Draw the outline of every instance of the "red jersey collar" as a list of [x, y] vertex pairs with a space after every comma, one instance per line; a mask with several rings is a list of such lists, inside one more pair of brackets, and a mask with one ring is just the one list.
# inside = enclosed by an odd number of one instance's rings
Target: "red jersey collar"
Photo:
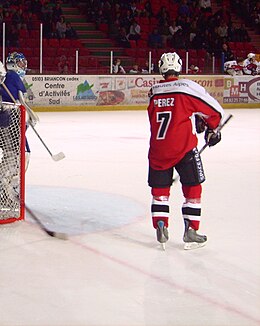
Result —
[[159, 83], [170, 82], [170, 81], [174, 81], [178, 80], [178, 77], [172, 77], [170, 78], [166, 79], [168, 80], [160, 80]]

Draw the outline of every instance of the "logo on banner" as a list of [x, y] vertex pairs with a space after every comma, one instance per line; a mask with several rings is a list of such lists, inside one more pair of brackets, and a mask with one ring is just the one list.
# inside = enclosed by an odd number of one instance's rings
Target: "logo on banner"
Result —
[[75, 97], [73, 98], [76, 100], [96, 100], [97, 98], [97, 97], [92, 90], [94, 84], [90, 85], [89, 84], [87, 80], [85, 80], [84, 83], [79, 84], [77, 87], [77, 92]]

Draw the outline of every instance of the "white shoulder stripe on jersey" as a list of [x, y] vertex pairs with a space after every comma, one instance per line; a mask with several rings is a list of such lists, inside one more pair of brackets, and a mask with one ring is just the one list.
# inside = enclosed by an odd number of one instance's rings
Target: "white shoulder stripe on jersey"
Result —
[[212, 97], [205, 89], [205, 88], [201, 86], [197, 83], [191, 80], [185, 79], [178, 79], [178, 80], [161, 83], [156, 84], [152, 86], [152, 92], [153, 96], [158, 94], [177, 93], [181, 93], [185, 94], [190, 95], [199, 99], [207, 104], [213, 108], [220, 113], [223, 118], [224, 114], [224, 110], [223, 109], [217, 100]]

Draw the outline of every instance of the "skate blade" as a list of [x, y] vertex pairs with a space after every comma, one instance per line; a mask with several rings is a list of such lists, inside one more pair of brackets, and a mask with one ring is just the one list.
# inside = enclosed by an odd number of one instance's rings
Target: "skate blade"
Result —
[[201, 243], [193, 242], [188, 242], [184, 244], [184, 250], [191, 250], [200, 248], [205, 246], [207, 242], [208, 241], [206, 241]]
[[164, 252], [166, 249], [166, 244], [165, 243], [161, 243], [161, 248]]

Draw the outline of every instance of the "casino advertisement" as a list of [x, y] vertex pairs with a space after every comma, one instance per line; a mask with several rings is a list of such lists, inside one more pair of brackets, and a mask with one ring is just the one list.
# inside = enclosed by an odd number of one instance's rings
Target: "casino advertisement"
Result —
[[[118, 107], [129, 107], [134, 109], [138, 107], [143, 107], [147, 106], [149, 101], [148, 94], [151, 87], [160, 81], [161, 75], [106, 75], [102, 76], [84, 75], [27, 75], [24, 80], [27, 91], [27, 103], [33, 107], [48, 108], [51, 112], [52, 108], [63, 110], [70, 109], [88, 109], [88, 107], [100, 107], [111, 106]], [[248, 104], [254, 104], [258, 105], [260, 102], [260, 77], [240, 76], [212, 76], [195, 75], [191, 76], [179, 77], [193, 80], [205, 88], [209, 94], [221, 103], [225, 108], [225, 104], [231, 105]]]

